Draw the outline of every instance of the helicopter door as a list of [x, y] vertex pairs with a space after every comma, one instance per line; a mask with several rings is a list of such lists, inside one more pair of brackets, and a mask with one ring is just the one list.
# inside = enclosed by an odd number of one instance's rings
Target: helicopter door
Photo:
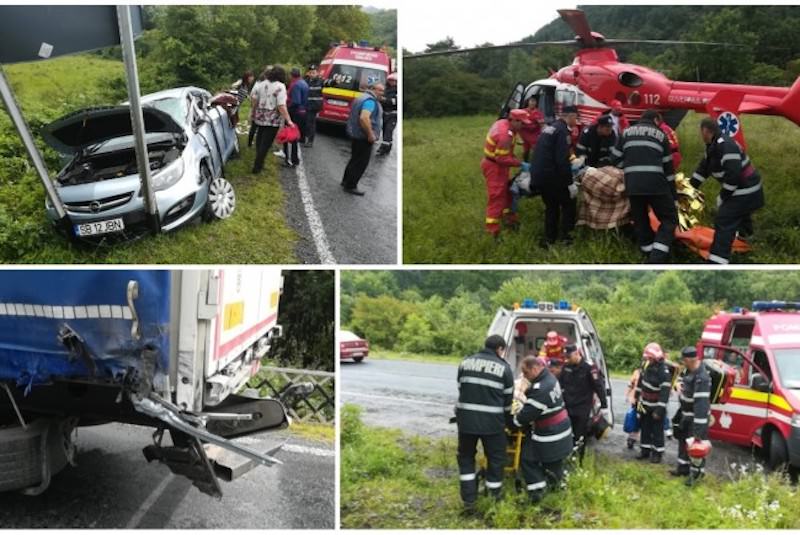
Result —
[[520, 108], [522, 105], [522, 100], [525, 87], [520, 81], [514, 87], [510, 95], [504, 104], [500, 111], [499, 119], [506, 118], [511, 110]]

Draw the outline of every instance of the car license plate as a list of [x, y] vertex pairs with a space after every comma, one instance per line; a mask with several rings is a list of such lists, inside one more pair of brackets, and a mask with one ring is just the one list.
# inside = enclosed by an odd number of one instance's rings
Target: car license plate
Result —
[[122, 218], [117, 218], [108, 220], [94, 222], [81, 224], [76, 224], [74, 227], [76, 236], [87, 236], [118, 232], [124, 230], [124, 223]]
[[355, 352], [351, 354], [351, 357], [359, 357], [363, 356], [363, 352]]
[[327, 103], [334, 106], [345, 107], [349, 106], [349, 102], [335, 99], [329, 99], [328, 98]]

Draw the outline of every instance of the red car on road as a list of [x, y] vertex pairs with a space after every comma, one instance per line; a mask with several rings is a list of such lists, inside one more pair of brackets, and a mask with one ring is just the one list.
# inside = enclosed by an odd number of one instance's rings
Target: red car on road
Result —
[[357, 363], [361, 362], [368, 356], [369, 350], [369, 343], [364, 339], [349, 331], [340, 331], [339, 341], [340, 345], [340, 361], [345, 360], [352, 360]]

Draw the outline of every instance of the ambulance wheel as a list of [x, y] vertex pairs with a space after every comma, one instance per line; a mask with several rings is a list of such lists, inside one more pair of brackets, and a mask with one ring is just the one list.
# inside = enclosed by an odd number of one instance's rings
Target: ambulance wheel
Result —
[[767, 464], [769, 470], [774, 471], [784, 470], [787, 466], [788, 456], [786, 443], [783, 437], [779, 431], [773, 430], [770, 435]]

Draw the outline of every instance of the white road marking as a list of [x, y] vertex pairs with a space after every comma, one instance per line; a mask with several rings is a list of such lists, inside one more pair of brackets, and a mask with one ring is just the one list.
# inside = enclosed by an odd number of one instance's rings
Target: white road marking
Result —
[[321, 264], [336, 264], [336, 261], [331, 251], [321, 219], [314, 205], [314, 203], [305, 171], [303, 161], [304, 161], [302, 152], [298, 145], [298, 150], [300, 158], [300, 163], [296, 168], [298, 179], [298, 184], [304, 209], [317, 252]]
[[[285, 444], [275, 455], [279, 455], [280, 451], [285, 451], [295, 453], [306, 454], [321, 457], [335, 457], [335, 450], [329, 449], [312, 447], [293, 444]], [[253, 437], [241, 437], [234, 440], [237, 443], [255, 446], [264, 446], [263, 441]]]
[[403, 402], [421, 404], [439, 406], [453, 408], [455, 403], [448, 403], [438, 402], [419, 400], [401, 397], [384, 396], [380, 395], [351, 392], [344, 392], [343, 390], [342, 395], [380, 399], [388, 400], [398, 402]]
[[150, 509], [156, 502], [169, 484], [175, 478], [174, 474], [170, 473], [161, 482], [151, 493], [141, 505], [136, 512], [126, 524], [125, 529], [130, 529], [137, 528], [142, 518], [148, 513]]

